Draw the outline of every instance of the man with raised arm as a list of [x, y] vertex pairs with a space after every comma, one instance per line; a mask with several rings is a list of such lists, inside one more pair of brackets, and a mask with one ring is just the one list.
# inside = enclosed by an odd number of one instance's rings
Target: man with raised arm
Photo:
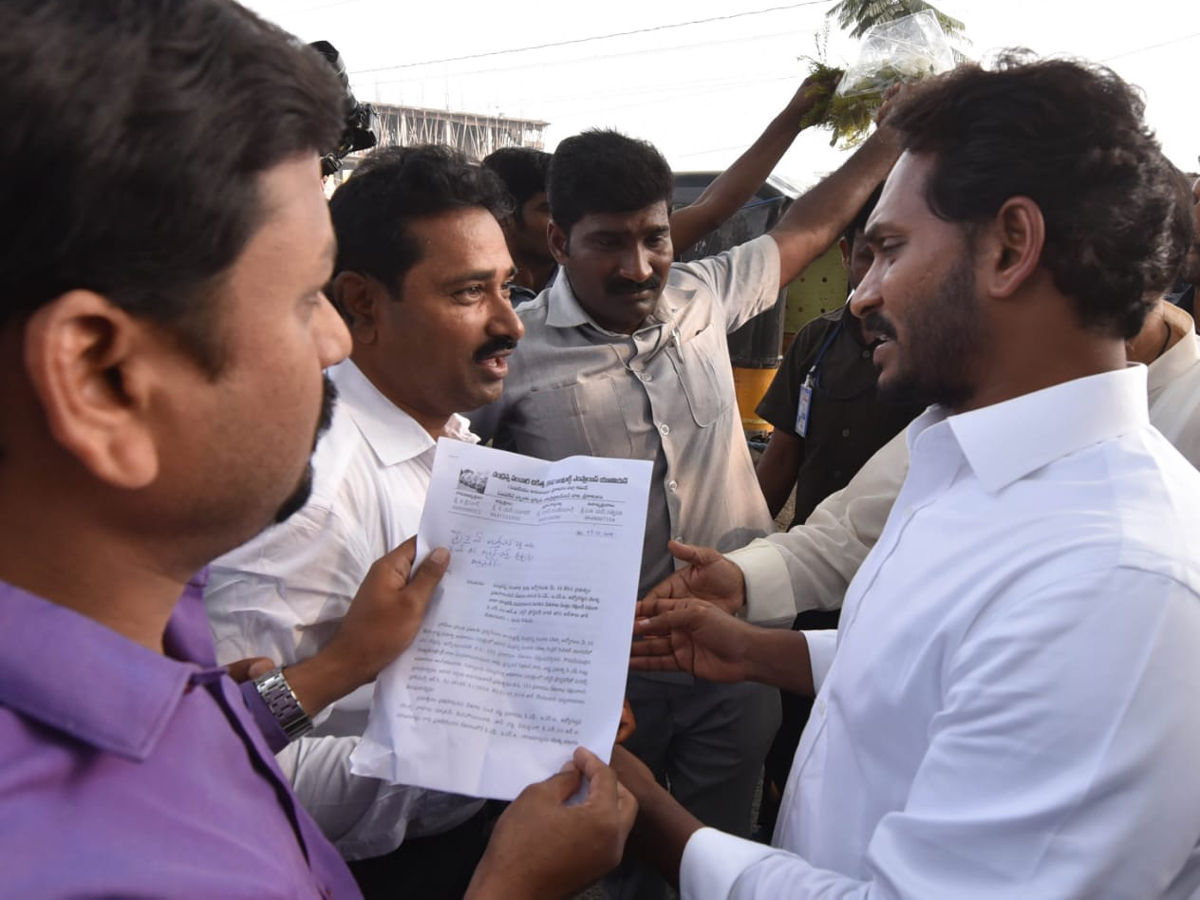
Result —
[[[551, 288], [518, 310], [527, 333], [509, 361], [510, 371], [500, 400], [472, 414], [473, 430], [499, 447], [550, 460], [578, 454], [651, 460], [654, 464], [640, 582], [643, 594], [673, 570], [667, 540], [674, 538], [732, 549], [775, 529], [756, 480], [738, 415], [726, 334], [775, 304], [781, 289], [838, 237], [899, 155], [894, 136], [885, 125], [836, 172], [797, 200], [770, 233], [709, 259], [673, 264], [670, 168], [654, 146], [611, 131], [589, 131], [561, 142], [550, 166], [551, 248], [562, 269]], [[718, 685], [677, 675], [631, 678], [627, 695], [639, 725], [629, 744], [698, 816], [735, 833], [749, 834], [753, 794], [779, 720], [779, 694], [756, 685]], [[644, 898], [663, 893], [661, 884], [646, 884]]]

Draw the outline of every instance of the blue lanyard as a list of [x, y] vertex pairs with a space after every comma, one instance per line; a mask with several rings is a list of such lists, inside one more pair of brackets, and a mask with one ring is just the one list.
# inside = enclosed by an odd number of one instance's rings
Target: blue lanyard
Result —
[[840, 319], [836, 325], [827, 336], [820, 348], [806, 377], [807, 382], [821, 388], [820, 371], [820, 367], [825, 355], [834, 341], [841, 332], [844, 324], [844, 319]]
[[844, 319], [839, 321], [827, 336], [821, 347], [800, 388], [800, 392], [795, 423], [795, 432], [801, 438], [806, 437], [811, 413], [811, 407], [814, 387], [820, 387], [820, 365], [826, 353], [841, 331]]

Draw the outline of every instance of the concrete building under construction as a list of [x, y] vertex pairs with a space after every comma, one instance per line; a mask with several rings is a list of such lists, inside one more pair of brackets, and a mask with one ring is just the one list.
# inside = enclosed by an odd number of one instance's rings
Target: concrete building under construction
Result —
[[[373, 129], [378, 139], [378, 146], [407, 146], [429, 143], [445, 144], [460, 150], [470, 159], [480, 160], [499, 148], [514, 146], [544, 149], [544, 132], [549, 123], [545, 121], [377, 103], [371, 103], [375, 116]], [[354, 171], [359, 154], [353, 154], [346, 159], [344, 168], [333, 176], [327, 184], [327, 191], [331, 191]]]
[[478, 160], [503, 147], [516, 146], [544, 149], [543, 135], [548, 123], [543, 121], [405, 106], [373, 104], [376, 114], [376, 130], [380, 145], [409, 145], [423, 143], [440, 143], [455, 147], [471, 159]]

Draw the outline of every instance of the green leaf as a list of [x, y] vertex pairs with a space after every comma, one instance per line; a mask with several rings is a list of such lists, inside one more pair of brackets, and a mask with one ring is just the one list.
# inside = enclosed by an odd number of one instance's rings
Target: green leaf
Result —
[[827, 11], [827, 16], [836, 16], [840, 27], [849, 31], [852, 37], [861, 38], [872, 26], [892, 21], [925, 10], [932, 11], [947, 36], [963, 36], [965, 31], [964, 23], [943, 13], [925, 0], [840, 0]]

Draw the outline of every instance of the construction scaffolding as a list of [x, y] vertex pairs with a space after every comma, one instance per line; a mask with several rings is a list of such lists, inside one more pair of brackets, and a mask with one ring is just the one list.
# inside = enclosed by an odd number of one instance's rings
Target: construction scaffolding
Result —
[[503, 147], [515, 146], [544, 149], [543, 134], [549, 123], [543, 121], [374, 103], [376, 115], [376, 130], [380, 146], [405, 146], [422, 143], [440, 143], [455, 147], [473, 160], [478, 160]]

